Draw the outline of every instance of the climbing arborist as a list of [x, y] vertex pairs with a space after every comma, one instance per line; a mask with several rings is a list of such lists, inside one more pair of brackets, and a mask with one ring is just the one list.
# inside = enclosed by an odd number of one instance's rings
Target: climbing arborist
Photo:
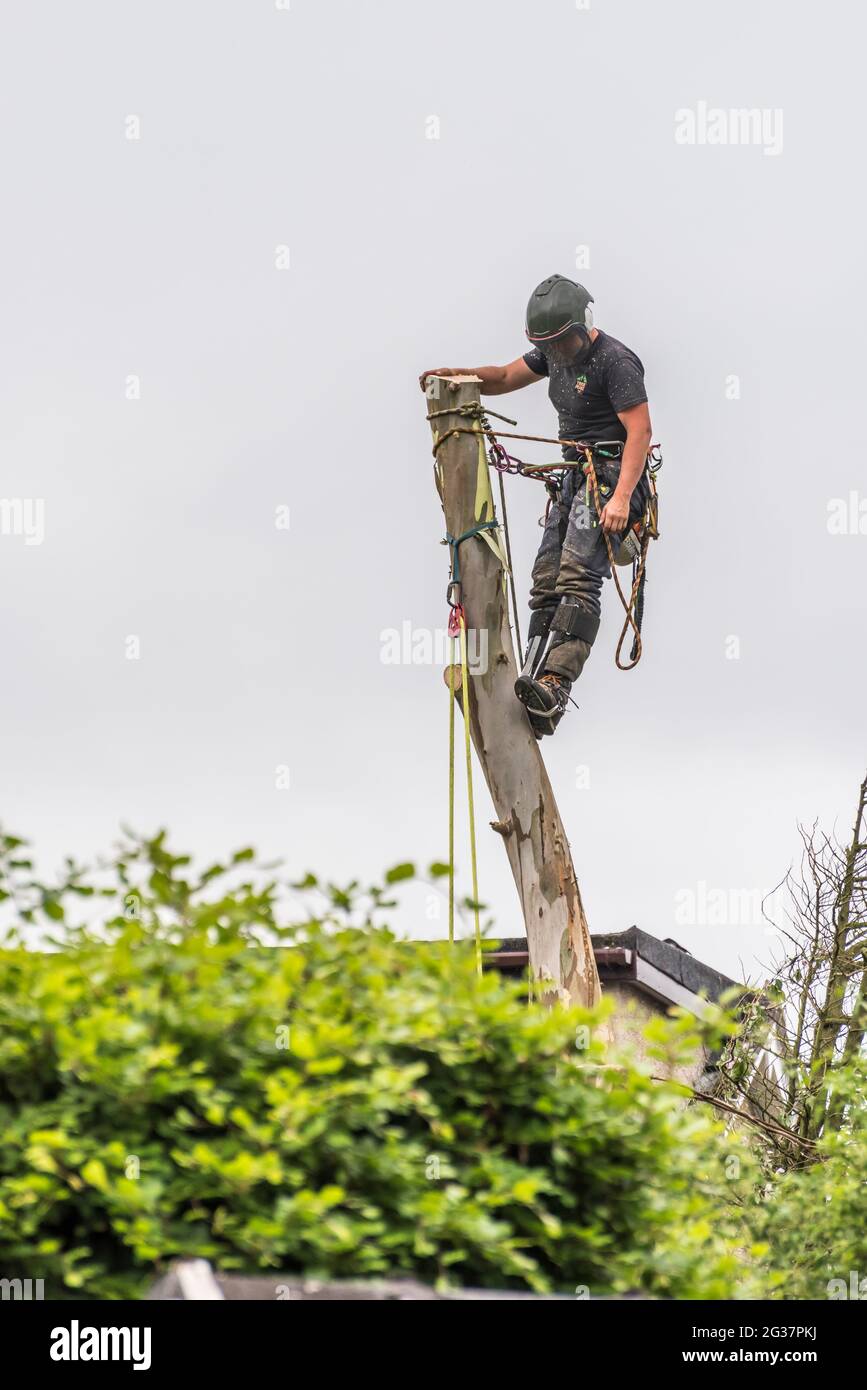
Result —
[[[474, 375], [480, 378], [483, 395], [504, 395], [548, 377], [550, 399], [559, 414], [559, 438], [591, 445], [598, 500], [588, 471], [570, 467], [549, 506], [543, 537], [532, 572], [529, 641], [515, 693], [525, 706], [537, 736], [554, 732], [599, 630], [602, 581], [611, 574], [605, 535], [614, 550], [631, 536], [633, 527], [645, 516], [649, 492], [647, 461], [652, 435], [642, 361], [628, 347], [593, 325], [592, 296], [581, 284], [554, 274], [535, 288], [527, 307], [525, 332], [532, 349], [506, 366], [443, 368], [421, 374], [421, 386], [430, 375]], [[563, 458], [570, 463], [585, 458], [572, 445], [563, 445]]]

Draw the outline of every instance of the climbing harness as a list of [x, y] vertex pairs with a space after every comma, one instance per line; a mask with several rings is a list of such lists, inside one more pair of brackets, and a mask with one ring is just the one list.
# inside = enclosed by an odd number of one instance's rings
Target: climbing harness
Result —
[[[588, 510], [591, 491], [598, 517], [601, 513], [600, 492], [594, 458], [618, 458], [622, 450], [622, 441], [601, 441], [591, 444], [580, 441], [530, 435], [493, 429], [486, 418], [489, 414], [513, 426], [516, 421], [488, 410], [478, 402], [469, 402], [460, 406], [428, 413], [428, 421], [443, 415], [461, 416], [474, 422], [471, 427], [456, 425], [437, 435], [433, 448], [434, 456], [449, 437], [464, 433], [481, 433], [488, 439], [488, 463], [501, 475], [507, 473], [532, 478], [545, 483], [549, 505], [559, 499], [567, 472], [580, 468], [586, 479]], [[641, 627], [643, 618], [649, 540], [659, 538], [656, 476], [663, 463], [660, 445], [654, 444], [649, 448], [645, 469], [649, 487], [649, 496], [644, 516], [622, 537], [616, 557], [606, 531], [603, 536], [617, 591], [625, 616], [615, 654], [615, 663], [620, 670], [631, 670], [637, 665], [642, 653]], [[550, 464], [531, 464], [511, 454], [500, 441], [505, 438], [571, 447], [582, 456], [574, 461], [560, 460]], [[632, 563], [633, 579], [629, 600], [625, 596], [616, 567]], [[620, 661], [623, 644], [630, 629], [634, 635], [629, 662]], [[507, 518], [504, 512], [503, 527], [507, 554], [511, 551]], [[512, 604], [517, 624], [517, 606], [514, 593], [514, 580], [509, 567], [512, 590]]]

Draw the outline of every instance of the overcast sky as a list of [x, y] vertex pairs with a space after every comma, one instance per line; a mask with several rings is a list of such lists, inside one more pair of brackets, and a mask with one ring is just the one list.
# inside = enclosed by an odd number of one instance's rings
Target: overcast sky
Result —
[[[388, 629], [441, 630], [448, 563], [418, 373], [425, 367], [510, 361], [524, 350], [523, 311], [533, 285], [554, 271], [583, 280], [594, 294], [596, 321], [642, 356], [663, 464], [660, 541], [651, 554], [643, 662], [629, 675], [615, 670], [616, 595], [607, 592], [604, 627], [557, 737], [543, 744], [594, 932], [641, 926], [735, 975], [769, 956], [769, 940], [744, 897], [772, 889], [797, 850], [796, 821], [819, 817], [848, 831], [865, 762], [864, 595], [867, 476], [858, 426], [863, 392], [863, 15], [849, 4], [759, 0], [589, 0], [290, 0], [44, 2], [7, 8], [0, 47], [2, 122], [2, 498], [1, 541], [3, 701], [0, 815], [9, 829], [35, 839], [43, 866], [108, 848], [122, 820], [148, 831], [167, 823], [177, 845], [209, 856], [248, 842], [302, 870], [368, 878], [407, 856], [425, 862], [447, 853], [447, 698], [438, 665], [383, 661]], [[522, 932], [513, 885], [479, 774], [480, 890], [505, 936]], [[525, 599], [544, 494], [521, 478], [508, 485], [518, 589]], [[557, 432], [543, 384], [503, 403], [528, 434]], [[446, 932], [445, 910], [410, 891], [401, 924], [419, 936]]]

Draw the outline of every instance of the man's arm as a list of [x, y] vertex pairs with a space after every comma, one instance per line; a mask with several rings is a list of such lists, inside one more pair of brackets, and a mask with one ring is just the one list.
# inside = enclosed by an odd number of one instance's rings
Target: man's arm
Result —
[[523, 358], [523, 356], [504, 366], [490, 366], [471, 368], [450, 368], [429, 369], [421, 374], [419, 381], [422, 390], [425, 390], [426, 379], [430, 376], [470, 375], [479, 377], [482, 383], [481, 393], [487, 395], [497, 395], [511, 392], [543, 379], [529, 368]]
[[648, 404], [644, 402], [617, 413], [627, 432], [627, 437], [623, 447], [619, 480], [614, 492], [602, 510], [600, 520], [603, 530], [610, 533], [619, 533], [627, 528], [631, 496], [644, 470], [647, 452], [652, 439], [652, 430]]

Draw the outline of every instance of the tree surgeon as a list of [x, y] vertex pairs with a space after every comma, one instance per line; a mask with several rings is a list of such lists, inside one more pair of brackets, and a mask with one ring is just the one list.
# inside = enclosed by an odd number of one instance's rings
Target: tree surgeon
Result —
[[[582, 285], [555, 274], [535, 288], [526, 311], [526, 335], [532, 345], [530, 351], [505, 366], [439, 369], [422, 374], [422, 388], [428, 375], [474, 375], [480, 378], [483, 395], [506, 394], [548, 377], [550, 399], [558, 414], [559, 438], [590, 444], [602, 506], [599, 511], [590, 482], [578, 468], [570, 469], [548, 511], [543, 537], [532, 573], [529, 637], [523, 668], [515, 686], [537, 736], [553, 733], [566, 709], [573, 683], [579, 678], [599, 629], [602, 582], [611, 573], [604, 533], [614, 549], [646, 513], [649, 491], [647, 461], [652, 433], [642, 362], [631, 349], [593, 325], [592, 297]], [[573, 445], [563, 445], [564, 460], [575, 463], [580, 457]]]

